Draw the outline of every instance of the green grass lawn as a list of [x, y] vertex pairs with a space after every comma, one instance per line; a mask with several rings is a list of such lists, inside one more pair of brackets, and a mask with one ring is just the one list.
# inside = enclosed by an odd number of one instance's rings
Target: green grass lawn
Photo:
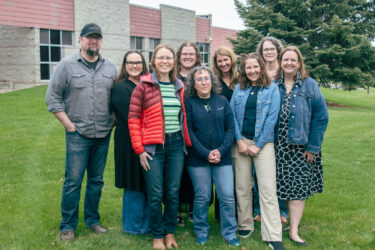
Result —
[[[102, 222], [109, 230], [108, 235], [94, 235], [83, 224], [83, 202], [80, 207], [80, 218], [75, 241], [63, 243], [59, 240], [60, 203], [64, 172], [65, 150], [64, 131], [62, 125], [48, 112], [44, 100], [47, 87], [43, 86], [0, 95], [0, 172], [0, 249], [151, 249], [152, 236], [130, 236], [122, 233], [121, 224], [122, 191], [114, 187], [113, 139], [112, 140], [105, 173], [105, 182], [100, 207]], [[349, 106], [344, 108], [329, 108], [330, 120], [323, 146], [324, 174], [324, 192], [307, 200], [306, 207], [302, 221], [300, 234], [308, 243], [307, 249], [375, 249], [375, 109], [375, 92], [373, 88], [369, 96], [365, 91], [356, 91], [346, 92], [339, 90], [322, 89], [324, 94], [329, 102], [333, 102]], [[228, 247], [221, 237], [218, 223], [214, 221], [213, 211], [211, 209], [209, 219], [211, 226], [209, 242], [205, 247], [196, 247], [192, 225], [188, 222], [186, 228], [177, 228], [176, 237], [181, 249], [224, 249]], [[261, 241], [260, 224], [256, 222], [256, 230], [250, 238], [241, 240], [242, 245], [241, 249], [268, 249], [266, 244]], [[297, 249], [287, 237], [284, 232], [284, 246], [289, 249]]]

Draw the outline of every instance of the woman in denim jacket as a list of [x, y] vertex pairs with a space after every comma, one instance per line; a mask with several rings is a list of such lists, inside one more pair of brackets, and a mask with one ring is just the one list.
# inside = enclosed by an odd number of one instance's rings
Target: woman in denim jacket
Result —
[[307, 76], [304, 66], [302, 55], [297, 47], [292, 46], [284, 49], [281, 54], [281, 69], [278, 84], [282, 101], [278, 124], [275, 130], [277, 173], [277, 193], [280, 199], [287, 201], [290, 219], [290, 227], [289, 236], [292, 241], [299, 245], [304, 245], [307, 243], [299, 237], [298, 228], [303, 212], [306, 199], [315, 193], [319, 193], [323, 191], [323, 183], [322, 166], [320, 150], [324, 133], [328, 123], [328, 112], [326, 104], [318, 85], [315, 80]]
[[[274, 37], [270, 36], [266, 36], [258, 43], [256, 52], [261, 55], [265, 62], [267, 74], [271, 77], [271, 80], [276, 80], [280, 71], [280, 54], [283, 48], [282, 42], [278, 39]], [[253, 170], [254, 184], [253, 191], [254, 221], [261, 221], [261, 217], [259, 199], [257, 181], [256, 172], [255, 174], [255, 167]], [[288, 212], [285, 201], [279, 199], [280, 219], [282, 223], [288, 223]]]
[[282, 238], [282, 228], [280, 218], [279, 207], [276, 192], [276, 167], [274, 147], [274, 127], [276, 123], [280, 106], [280, 100], [278, 88], [276, 83], [272, 82], [266, 71], [265, 64], [260, 55], [256, 53], [251, 53], [244, 56], [240, 66], [241, 71], [239, 77], [239, 83], [235, 88], [230, 104], [233, 112], [235, 125], [235, 143], [232, 148], [232, 157], [234, 165], [235, 175], [235, 184], [237, 200], [237, 205], [239, 236], [245, 238], [249, 237], [254, 228], [254, 223], [252, 217], [252, 168], [253, 162], [255, 167], [258, 181], [261, 214], [261, 224], [262, 240], [268, 242], [273, 249], [284, 249], [281, 242]]

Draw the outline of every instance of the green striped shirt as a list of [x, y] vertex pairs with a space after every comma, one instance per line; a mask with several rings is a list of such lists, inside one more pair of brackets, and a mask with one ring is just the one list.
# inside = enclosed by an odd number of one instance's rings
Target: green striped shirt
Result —
[[173, 83], [169, 82], [159, 82], [163, 103], [164, 114], [165, 124], [165, 133], [172, 133], [181, 130], [181, 128], [179, 118], [179, 113], [181, 109], [181, 104], [175, 94], [175, 87]]

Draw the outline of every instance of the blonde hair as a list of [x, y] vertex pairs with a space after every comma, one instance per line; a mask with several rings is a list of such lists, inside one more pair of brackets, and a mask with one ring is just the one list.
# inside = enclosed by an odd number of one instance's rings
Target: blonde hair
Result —
[[[303, 57], [298, 47], [294, 46], [289, 46], [282, 50], [282, 51], [280, 55], [281, 61], [283, 56], [287, 51], [293, 51], [297, 54], [298, 62], [300, 63], [300, 67], [299, 69], [301, 76], [302, 80], [303, 79], [307, 78], [309, 74], [308, 73], [305, 69], [305, 67]], [[295, 78], [297, 76], [296, 74]], [[280, 71], [281, 73], [281, 70]]]
[[217, 64], [217, 58], [219, 55], [224, 56], [230, 57], [231, 59], [231, 64], [230, 75], [231, 81], [229, 85], [229, 88], [233, 90], [237, 82], [238, 73], [237, 68], [237, 59], [232, 49], [228, 47], [224, 46], [219, 46], [216, 50], [213, 55], [212, 60], [212, 69], [215, 75], [220, 79], [223, 77], [223, 74], [219, 68]]

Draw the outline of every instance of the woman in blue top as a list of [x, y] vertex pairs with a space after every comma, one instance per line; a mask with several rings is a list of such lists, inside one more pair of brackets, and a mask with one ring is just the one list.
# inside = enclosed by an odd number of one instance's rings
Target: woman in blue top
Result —
[[267, 73], [264, 62], [260, 55], [256, 53], [251, 53], [244, 56], [240, 66], [241, 71], [239, 77], [239, 83], [235, 88], [230, 104], [233, 111], [235, 126], [235, 138], [236, 144], [233, 145], [232, 151], [235, 173], [235, 185], [236, 189], [239, 236], [245, 238], [249, 237], [254, 228], [254, 223], [252, 217], [252, 165], [254, 164], [258, 181], [260, 208], [262, 214], [261, 223], [262, 240], [268, 242], [273, 249], [283, 249], [282, 242], [282, 228], [280, 218], [279, 207], [276, 192], [276, 167], [274, 147], [274, 127], [277, 121], [280, 105], [280, 99], [277, 85], [273, 83]]
[[281, 69], [278, 84], [282, 101], [278, 125], [276, 131], [275, 137], [277, 141], [276, 146], [277, 176], [277, 192], [280, 199], [286, 200], [290, 218], [290, 227], [289, 236], [292, 241], [299, 245], [306, 245], [305, 241], [301, 239], [298, 233], [299, 224], [302, 217], [306, 199], [315, 193], [319, 193], [323, 191], [323, 181], [322, 164], [320, 150], [324, 133], [328, 123], [328, 110], [323, 96], [316, 81], [309, 77], [305, 69], [302, 55], [297, 47], [292, 46], [284, 49], [281, 54]]
[[224, 96], [218, 95], [220, 92], [220, 86], [217, 80], [209, 69], [203, 66], [197, 66], [188, 75], [188, 82], [185, 93], [187, 98], [186, 101], [186, 110], [189, 133], [193, 146], [188, 148], [187, 166], [193, 184], [195, 197], [193, 209], [194, 227], [197, 243], [203, 245], [208, 241], [209, 226], [208, 223], [208, 212], [212, 188], [212, 180], [215, 184], [220, 203], [220, 211], [221, 231], [224, 238], [230, 246], [239, 246], [240, 243], [236, 236], [237, 224], [235, 217], [235, 208], [233, 175], [231, 161], [230, 148], [232, 144], [234, 135], [234, 124], [233, 115], [228, 102]]

